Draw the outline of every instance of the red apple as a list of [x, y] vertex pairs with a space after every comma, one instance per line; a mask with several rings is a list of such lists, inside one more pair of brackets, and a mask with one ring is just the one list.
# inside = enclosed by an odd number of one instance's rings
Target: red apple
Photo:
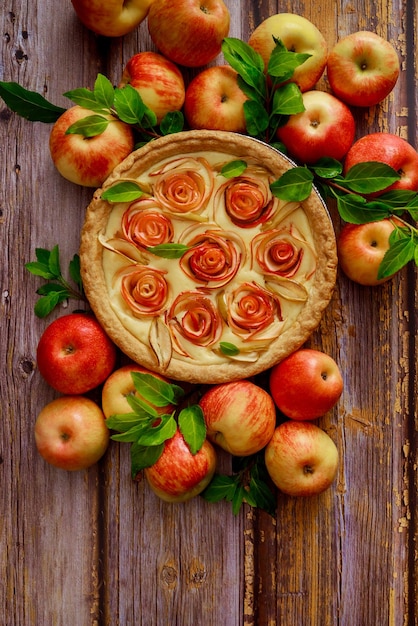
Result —
[[175, 63], [188, 67], [198, 67], [208, 64], [220, 53], [223, 39], [229, 35], [230, 15], [228, 9], [222, 0], [169, 0], [153, 0], [148, 15], [148, 28], [151, 39], [160, 52]]
[[343, 388], [343, 379], [338, 365], [330, 355], [318, 350], [307, 348], [302, 348], [294, 352], [277, 364], [271, 369], [269, 381], [270, 392], [277, 406], [284, 415], [295, 420], [311, 420], [320, 417], [332, 408], [337, 402], [341, 395]]
[[127, 2], [124, 0], [94, 0], [71, 0], [75, 11], [81, 21], [86, 27], [100, 35], [111, 37], [120, 37], [135, 29], [146, 17], [152, 0], [130, 0]]
[[302, 16], [292, 13], [279, 13], [266, 18], [253, 32], [249, 39], [249, 45], [262, 56], [266, 69], [270, 57], [275, 45], [274, 38], [279, 38], [288, 50], [298, 53], [307, 53], [312, 56], [294, 71], [292, 79], [299, 87], [303, 91], [311, 90], [321, 77], [325, 69], [328, 52], [328, 48], [325, 38], [314, 24]]
[[62, 396], [48, 403], [40, 412], [35, 422], [35, 442], [40, 455], [50, 464], [59, 468], [73, 471], [85, 469], [93, 465], [104, 455], [109, 443], [109, 431], [105, 423], [104, 414], [96, 403], [83, 396]]
[[278, 129], [277, 136], [286, 146], [290, 156], [302, 163], [311, 164], [316, 163], [321, 157], [330, 157], [341, 161], [353, 143], [355, 135], [355, 120], [349, 108], [343, 103], [329, 93], [314, 90], [303, 93], [303, 103], [306, 111], [290, 116], [286, 124]]
[[338, 466], [339, 454], [335, 443], [325, 431], [311, 422], [289, 420], [279, 425], [276, 429], [265, 451], [265, 461], [267, 470], [274, 483], [282, 492], [291, 496], [310, 496], [318, 494], [329, 488], [335, 479]]
[[238, 85], [237, 78], [237, 72], [228, 65], [207, 68], [194, 77], [187, 88], [185, 97], [184, 112], [186, 120], [191, 129], [201, 129], [230, 131], [240, 133], [245, 133], [246, 125], [243, 106], [244, 102], [248, 99]]
[[119, 87], [129, 84], [137, 90], [146, 106], [156, 114], [158, 124], [168, 112], [179, 110], [183, 107], [185, 95], [185, 86], [182, 73], [174, 63], [160, 54], [151, 51], [136, 53], [127, 63], [123, 72]]
[[354, 282], [367, 286], [374, 286], [388, 281], [392, 276], [378, 279], [378, 269], [389, 246], [389, 238], [395, 228], [393, 221], [389, 219], [384, 219], [379, 221], [362, 224], [345, 224], [341, 230], [337, 239], [338, 256], [340, 268]]
[[[127, 400], [128, 396], [140, 397], [142, 401], [147, 403], [149, 402], [139, 395], [134, 385], [131, 373], [134, 372], [145, 374], [150, 374], [161, 380], [167, 381], [167, 379], [136, 364], [130, 364], [121, 367], [114, 371], [106, 380], [102, 389], [102, 409], [106, 418], [116, 414], [123, 414], [131, 412], [132, 410]], [[171, 405], [160, 407], [150, 405], [160, 414], [166, 414], [171, 413], [175, 408]]]
[[392, 167], [401, 177], [400, 179], [382, 191], [373, 194], [375, 197], [389, 190], [405, 189], [414, 191], [418, 191], [418, 152], [404, 139], [394, 134], [383, 132], [377, 132], [362, 137], [353, 144], [346, 155], [344, 163], [344, 175], [357, 163], [375, 161], [382, 162]]
[[80, 134], [67, 134], [67, 130], [71, 125], [88, 116], [94, 115], [93, 112], [80, 106], [75, 105], [64, 112], [54, 124], [51, 131], [49, 143], [51, 157], [55, 166], [61, 175], [69, 181], [82, 186], [93, 187], [99, 187], [119, 163], [131, 153], [134, 147], [134, 138], [132, 129], [129, 125], [108, 116], [111, 121], [104, 132], [96, 136], [87, 138]]
[[339, 41], [330, 52], [327, 63], [327, 75], [331, 89], [338, 98], [351, 106], [368, 107], [378, 104], [392, 91], [398, 79], [400, 68], [398, 55], [394, 47], [387, 41], [375, 33], [367, 31], [361, 31], [350, 34]]
[[246, 456], [256, 453], [266, 446], [274, 431], [276, 423], [276, 413], [274, 403], [271, 397], [265, 390], [248, 380], [242, 380], [216, 385], [205, 392], [199, 403], [204, 415], [208, 439], [230, 453], [236, 456]]
[[194, 456], [191, 452], [179, 430], [177, 430], [174, 436], [165, 442], [164, 451], [156, 463], [143, 471], [153, 492], [163, 500], [167, 502], [184, 502], [200, 494], [210, 482], [214, 474], [216, 466], [216, 451], [209, 441], [205, 440], [200, 450]]
[[44, 331], [37, 346], [37, 365], [40, 373], [49, 385], [62, 394], [83, 394], [95, 388], [105, 381], [114, 368], [116, 360], [116, 348], [96, 319], [89, 314], [79, 313], [72, 313], [61, 317], [52, 322]]

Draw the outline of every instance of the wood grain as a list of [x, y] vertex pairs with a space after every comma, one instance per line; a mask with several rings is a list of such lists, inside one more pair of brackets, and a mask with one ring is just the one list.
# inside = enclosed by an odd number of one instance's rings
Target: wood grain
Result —
[[[38, 320], [32, 311], [39, 281], [24, 269], [24, 263], [34, 259], [35, 248], [59, 244], [63, 268], [78, 249], [80, 230], [92, 190], [78, 188], [62, 179], [54, 169], [48, 152], [49, 125], [28, 122], [12, 114], [0, 101], [0, 238], [2, 251], [0, 325], [1, 348], [0, 403], [0, 622], [8, 626], [85, 626], [90, 625], [131, 626], [259, 625], [264, 626], [402, 626], [418, 624], [417, 589], [417, 454], [418, 450], [416, 268], [408, 267], [388, 283], [375, 289], [361, 288], [340, 275], [334, 297], [309, 345], [323, 349], [337, 359], [343, 372], [345, 388], [340, 404], [319, 422], [338, 444], [341, 457], [338, 479], [330, 490], [315, 498], [297, 499], [277, 495], [277, 517], [245, 507], [235, 518], [228, 503], [211, 505], [198, 498], [183, 506], [163, 504], [144, 483], [131, 481], [128, 445], [112, 444], [103, 462], [86, 472], [65, 473], [46, 465], [36, 452], [32, 428], [39, 410], [55, 395], [36, 370], [36, 344], [48, 322], [78, 305], [56, 311], [48, 320]], [[70, 106], [63, 93], [72, 88], [92, 85], [99, 70], [116, 83], [127, 60], [137, 51], [152, 48], [145, 23], [126, 37], [108, 41], [85, 30], [78, 21], [69, 2], [50, 3], [15, 0], [0, 10], [1, 33], [0, 80], [16, 81], [61, 106]], [[418, 19], [416, 3], [405, 0], [275, 1], [225, 0], [231, 12], [231, 35], [246, 39], [261, 20], [277, 12], [298, 12], [316, 24], [332, 47], [338, 38], [360, 29], [370, 29], [390, 40], [399, 52], [403, 69], [395, 90], [381, 106], [355, 111], [358, 136], [378, 129], [399, 134], [417, 146], [417, 73], [416, 38]], [[341, 226], [335, 207], [329, 205], [337, 233]], [[318, 86], [328, 89], [325, 76]]]

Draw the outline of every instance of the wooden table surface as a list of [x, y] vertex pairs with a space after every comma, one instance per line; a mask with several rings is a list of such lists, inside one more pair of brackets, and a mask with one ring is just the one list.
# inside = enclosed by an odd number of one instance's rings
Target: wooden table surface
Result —
[[[35, 258], [35, 248], [59, 245], [63, 268], [78, 249], [81, 224], [92, 192], [67, 182], [55, 170], [48, 151], [49, 125], [24, 121], [0, 102], [1, 365], [0, 444], [0, 623], [4, 626], [87, 626], [91, 624], [117, 626], [236, 626], [245, 624], [292, 626], [405, 626], [418, 623], [417, 593], [417, 358], [416, 271], [409, 265], [387, 284], [376, 288], [361, 287], [339, 275], [334, 297], [309, 345], [326, 351], [340, 363], [346, 385], [339, 405], [319, 422], [337, 443], [342, 458], [334, 487], [319, 496], [303, 500], [279, 495], [276, 518], [245, 506], [235, 518], [229, 503], [209, 504], [199, 497], [184, 505], [167, 505], [152, 494], [145, 483], [130, 480], [129, 446], [113, 442], [102, 462], [88, 471], [71, 473], [49, 467], [37, 454], [32, 430], [39, 410], [56, 395], [40, 377], [35, 360], [37, 342], [48, 322], [73, 308], [57, 309], [46, 321], [35, 318], [33, 311], [39, 280], [27, 272], [23, 264]], [[1, 36], [0, 80], [14, 81], [64, 107], [71, 105], [61, 94], [79, 86], [91, 87], [99, 71], [116, 83], [127, 60], [138, 51], [152, 48], [145, 22], [128, 36], [111, 40], [98, 37], [80, 25], [69, 1], [9, 0], [0, 9]], [[373, 30], [393, 43], [400, 55], [402, 71], [395, 90], [381, 106], [355, 111], [359, 135], [378, 130], [394, 132], [417, 146], [417, 4], [415, 0], [293, 0], [225, 0], [231, 12], [231, 35], [246, 40], [255, 26], [272, 13], [291, 11], [307, 17], [322, 31], [330, 47], [342, 36], [361, 29]], [[336, 232], [342, 225], [331, 206]], [[328, 89], [324, 78], [318, 87]]]

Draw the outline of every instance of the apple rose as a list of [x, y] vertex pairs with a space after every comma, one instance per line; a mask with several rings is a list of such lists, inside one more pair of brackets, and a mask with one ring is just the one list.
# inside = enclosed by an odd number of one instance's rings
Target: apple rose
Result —
[[268, 220], [279, 201], [272, 194], [270, 188], [270, 182], [267, 176], [264, 178], [247, 175], [242, 175], [231, 179], [220, 188], [219, 193], [218, 202], [223, 197], [226, 212], [232, 222], [237, 226], [244, 228], [250, 228], [255, 226]]
[[315, 271], [316, 263], [316, 255], [313, 249], [293, 224], [286, 228], [272, 230], [266, 233], [261, 233], [254, 238], [251, 244], [252, 252], [252, 261], [257, 263], [263, 272], [268, 275], [272, 275], [283, 278], [291, 278], [297, 275], [309, 279]]
[[153, 172], [149, 175], [156, 178], [153, 184], [153, 192], [156, 199], [164, 209], [176, 214], [198, 213], [204, 209], [213, 190], [213, 172], [208, 162], [202, 158], [184, 157], [170, 161], [159, 170]]
[[121, 222], [123, 233], [127, 240], [137, 245], [145, 247], [151, 247], [162, 244], [171, 242], [174, 234], [174, 229], [171, 220], [158, 209], [158, 205], [153, 199], [145, 198], [132, 203], [124, 213]]
[[147, 266], [135, 266], [126, 267], [117, 274], [121, 277], [121, 295], [131, 310], [134, 316], [154, 316], [159, 315], [163, 312], [167, 305], [169, 288], [164, 276], [166, 272]]
[[186, 340], [194, 345], [207, 347], [212, 345], [219, 339], [222, 332], [222, 319], [214, 303], [204, 294], [198, 291], [187, 291], [179, 294], [171, 306], [169, 311], [166, 315], [166, 321], [172, 333], [173, 341], [179, 352], [185, 355], [190, 356], [184, 346], [182, 340]]
[[276, 322], [282, 322], [281, 308], [278, 297], [254, 282], [245, 282], [230, 293], [225, 293], [224, 300], [225, 304], [224, 311], [229, 326], [233, 332], [245, 340], [253, 339], [255, 335], [259, 335], [265, 331], [269, 331], [269, 337], [272, 338], [279, 334], [280, 325]]
[[199, 224], [187, 230], [181, 240], [190, 249], [181, 257], [180, 265], [185, 274], [196, 281], [204, 283], [207, 288], [218, 288], [228, 283], [236, 274], [240, 266], [241, 260], [245, 255], [245, 244], [235, 233], [218, 230], [210, 230], [205, 228], [204, 232], [199, 232], [189, 239], [188, 235], [202, 228]]

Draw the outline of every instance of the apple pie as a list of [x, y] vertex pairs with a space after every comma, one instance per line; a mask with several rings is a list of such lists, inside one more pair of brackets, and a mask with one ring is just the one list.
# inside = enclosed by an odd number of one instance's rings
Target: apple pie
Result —
[[[112, 340], [132, 360], [169, 378], [188, 382], [213, 384], [249, 377], [264, 371], [300, 347], [317, 327], [335, 286], [337, 261], [334, 229], [325, 205], [315, 189], [304, 202], [281, 201], [271, 192], [271, 184], [294, 165], [287, 157], [263, 142], [235, 133], [204, 131], [186, 131], [152, 141], [129, 155], [95, 193], [87, 210], [81, 238], [80, 257], [84, 288], [93, 311]], [[115, 193], [123, 182], [135, 190], [133, 195], [122, 196]]]

